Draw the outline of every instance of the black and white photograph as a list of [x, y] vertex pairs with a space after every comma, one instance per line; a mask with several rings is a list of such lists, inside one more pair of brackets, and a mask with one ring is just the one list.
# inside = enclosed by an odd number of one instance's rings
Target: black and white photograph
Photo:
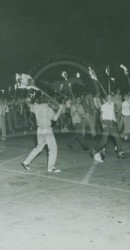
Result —
[[0, 250], [130, 250], [130, 245], [130, 97], [130, 0], [6, 0], [0, 0], [0, 7]]

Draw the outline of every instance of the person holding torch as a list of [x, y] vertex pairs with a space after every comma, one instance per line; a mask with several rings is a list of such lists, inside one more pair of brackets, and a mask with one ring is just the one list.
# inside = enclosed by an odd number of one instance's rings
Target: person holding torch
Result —
[[48, 172], [50, 173], [54, 172], [57, 173], [61, 171], [58, 169], [56, 169], [55, 165], [57, 157], [57, 145], [53, 132], [51, 125], [51, 121], [56, 121], [59, 117], [61, 113], [63, 108], [62, 105], [60, 105], [58, 111], [55, 113], [53, 109], [48, 105], [46, 97], [44, 97], [43, 102], [45, 103], [37, 104], [38, 103], [31, 104], [31, 99], [29, 98], [26, 99], [26, 102], [30, 109], [30, 111], [34, 113], [36, 117], [37, 125], [37, 146], [33, 149], [25, 160], [22, 164], [22, 165], [26, 170], [30, 171], [30, 164], [33, 160], [43, 149], [46, 144], [48, 147]]

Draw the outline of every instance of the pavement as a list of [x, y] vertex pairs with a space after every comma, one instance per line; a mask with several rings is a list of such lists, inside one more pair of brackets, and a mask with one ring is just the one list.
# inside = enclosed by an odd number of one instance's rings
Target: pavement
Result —
[[[78, 144], [75, 144], [74, 150], [70, 150], [66, 146], [70, 138], [70, 134], [55, 134], [58, 146], [57, 168], [63, 170], [59, 173], [47, 173], [47, 154], [45, 149], [31, 164], [31, 171], [27, 172], [21, 165], [21, 164], [35, 144], [33, 135], [21, 135], [8, 138], [6, 142], [0, 142], [0, 250], [82, 250], [130, 250], [130, 155], [130, 141], [123, 141], [124, 150], [127, 157], [122, 160], [118, 160], [110, 140], [108, 143], [105, 163], [99, 163], [93, 160], [89, 155], [89, 151], [83, 152]], [[90, 148], [95, 141], [88, 135], [87, 140]]]

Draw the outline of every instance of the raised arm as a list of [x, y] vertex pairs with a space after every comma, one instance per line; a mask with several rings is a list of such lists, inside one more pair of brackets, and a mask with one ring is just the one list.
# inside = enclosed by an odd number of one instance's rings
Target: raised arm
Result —
[[53, 121], [57, 121], [63, 109], [63, 105], [61, 105], [63, 104], [59, 105], [59, 109], [58, 110], [55, 114], [52, 119]]

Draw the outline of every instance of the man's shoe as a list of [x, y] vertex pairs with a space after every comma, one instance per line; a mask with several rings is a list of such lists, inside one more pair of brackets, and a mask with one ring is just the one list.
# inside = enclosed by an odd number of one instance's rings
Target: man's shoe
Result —
[[30, 171], [30, 168], [28, 164], [25, 164], [23, 161], [22, 166], [28, 171]]
[[91, 149], [89, 153], [92, 158], [94, 158], [94, 156], [96, 153], [95, 149]]
[[94, 156], [94, 160], [95, 160], [101, 163], [104, 162], [102, 158], [101, 159], [101, 154], [100, 153], [96, 153]]
[[60, 173], [62, 171], [59, 169], [48, 169], [48, 173]]
[[51, 172], [56, 173], [60, 173], [62, 171], [59, 169], [53, 169], [53, 171]]
[[118, 159], [125, 159], [124, 153], [119, 154], [121, 153], [118, 154]]

